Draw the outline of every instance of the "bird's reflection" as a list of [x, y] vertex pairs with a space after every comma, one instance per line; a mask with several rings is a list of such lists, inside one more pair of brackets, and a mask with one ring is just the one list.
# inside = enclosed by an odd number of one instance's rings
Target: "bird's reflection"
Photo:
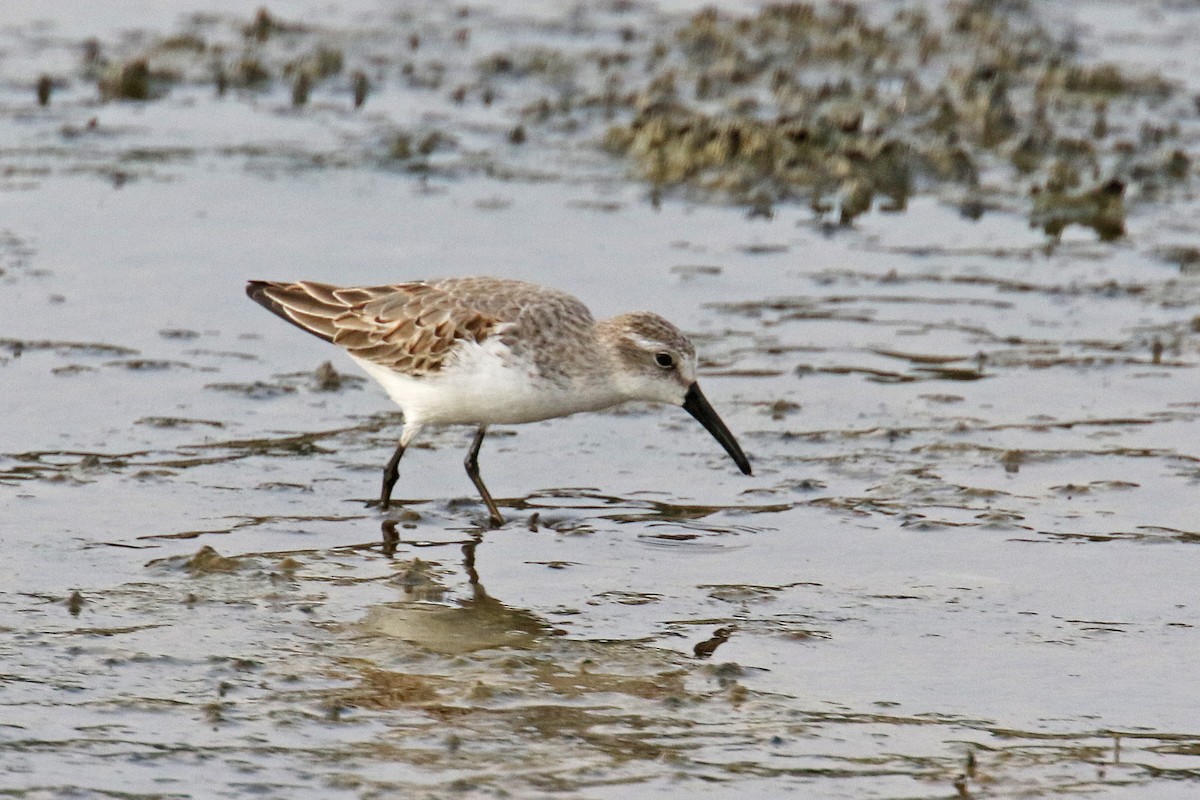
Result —
[[382, 554], [387, 558], [393, 558], [400, 542], [400, 537], [395, 520], [385, 519], [382, 523]]
[[[400, 641], [445, 655], [466, 653], [496, 647], [530, 648], [553, 631], [545, 621], [528, 610], [511, 608], [490, 596], [481, 582], [476, 566], [476, 550], [482, 542], [482, 531], [475, 531], [469, 540], [461, 543], [462, 565], [470, 590], [470, 595], [448, 603], [433, 603], [420, 599], [407, 599], [370, 607], [362, 624], [363, 631], [382, 640]], [[395, 520], [382, 521], [382, 554], [393, 559], [402, 542]], [[405, 593], [414, 594], [407, 587]]]

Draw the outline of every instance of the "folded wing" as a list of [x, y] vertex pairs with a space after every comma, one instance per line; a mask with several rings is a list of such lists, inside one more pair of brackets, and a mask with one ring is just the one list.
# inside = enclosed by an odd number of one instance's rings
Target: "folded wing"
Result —
[[501, 321], [468, 306], [456, 295], [432, 285], [420, 282], [368, 287], [340, 287], [308, 281], [295, 282], [249, 281], [247, 295], [285, 320], [316, 336], [343, 347], [354, 356], [413, 377], [438, 372], [456, 350], [467, 342], [480, 343], [495, 331]]

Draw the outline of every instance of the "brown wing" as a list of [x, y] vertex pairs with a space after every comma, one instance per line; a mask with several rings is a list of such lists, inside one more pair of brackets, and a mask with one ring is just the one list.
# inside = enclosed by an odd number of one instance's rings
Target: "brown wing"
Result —
[[295, 282], [249, 281], [247, 295], [285, 320], [321, 338], [345, 348], [354, 355], [405, 374], [417, 376], [438, 371], [459, 344], [465, 341], [483, 342], [502, 321], [469, 307], [461, 298], [430, 284], [421, 282], [369, 287], [341, 287], [306, 281]]

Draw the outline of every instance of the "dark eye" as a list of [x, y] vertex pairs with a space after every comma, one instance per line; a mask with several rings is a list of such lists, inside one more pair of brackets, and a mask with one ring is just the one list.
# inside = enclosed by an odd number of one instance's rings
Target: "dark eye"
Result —
[[667, 352], [660, 352], [655, 355], [655, 361], [657, 365], [665, 369], [669, 369], [673, 367], [675, 363], [673, 356]]

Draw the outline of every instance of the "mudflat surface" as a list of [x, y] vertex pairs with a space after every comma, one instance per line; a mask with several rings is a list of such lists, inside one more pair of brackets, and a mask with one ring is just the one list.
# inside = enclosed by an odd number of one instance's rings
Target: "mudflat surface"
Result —
[[[1196, 187], [1200, 12], [1175, 3], [1038, 5], [865, 3], [856, 10], [624, 3], [573, 5], [280, 3], [255, 16], [237, 4], [110, 3], [90, 17], [72, 4], [17, 2], [0, 19], [0, 768], [0, 793], [13, 797], [878, 797], [1192, 798], [1200, 777], [1200, 730], [1195, 701], [1200, 523], [1200, 249]], [[672, 319], [697, 342], [704, 390], [755, 464], [746, 478], [682, 409], [639, 405], [493, 432], [481, 468], [509, 523], [492, 531], [461, 465], [469, 430], [431, 431], [405, 458], [392, 512], [368, 507], [401, 426], [400, 413], [337, 350], [269, 316], [241, 293], [250, 277], [372, 283], [490, 273], [569, 290], [602, 316], [645, 307]]]

